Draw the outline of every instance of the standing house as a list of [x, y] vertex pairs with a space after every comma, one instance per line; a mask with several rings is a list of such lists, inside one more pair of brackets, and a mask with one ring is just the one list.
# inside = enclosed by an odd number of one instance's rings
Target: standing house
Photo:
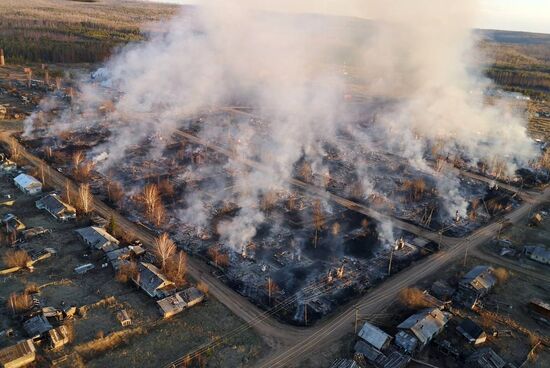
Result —
[[493, 269], [489, 266], [479, 265], [470, 270], [459, 282], [459, 291], [468, 299], [476, 299], [488, 294], [491, 289], [497, 284], [497, 280], [493, 273]]
[[10, 346], [0, 350], [0, 367], [5, 368], [18, 368], [23, 367], [35, 361], [36, 357], [36, 350], [34, 344], [31, 340], [25, 340], [20, 342], [15, 345]]
[[166, 278], [158, 268], [151, 263], [141, 262], [137, 274], [133, 280], [135, 284], [146, 292], [150, 296], [156, 298], [162, 298], [171, 295], [175, 291], [176, 287], [174, 283]]
[[58, 220], [63, 221], [67, 221], [76, 218], [76, 209], [72, 206], [62, 201], [58, 194], [49, 194], [34, 203], [38, 209], [44, 209], [49, 212], [52, 216]]
[[24, 193], [31, 195], [34, 195], [42, 192], [42, 183], [35, 178], [29, 175], [25, 174], [20, 174], [14, 178], [14, 182], [17, 187]]
[[168, 318], [183, 311], [185, 309], [193, 306], [203, 301], [204, 299], [204, 294], [200, 291], [194, 287], [192, 287], [165, 298], [158, 301], [157, 302], [158, 305], [163, 318]]
[[98, 250], [103, 250], [104, 252], [108, 252], [114, 250], [118, 248], [119, 241], [111, 235], [104, 229], [99, 227], [92, 226], [76, 230], [77, 233], [85, 243], [94, 248]]
[[23, 323], [23, 327], [27, 333], [30, 338], [36, 338], [40, 337], [47, 332], [53, 328], [45, 316], [39, 315], [29, 319]]
[[469, 319], [465, 319], [457, 326], [457, 330], [471, 343], [475, 345], [481, 344], [485, 342], [487, 338], [487, 336], [483, 329], [471, 320]]
[[357, 335], [365, 341], [374, 347], [379, 350], [383, 350], [389, 346], [391, 340], [391, 336], [387, 334], [383, 331], [377, 327], [365, 321], [365, 323]]
[[526, 256], [533, 260], [543, 264], [550, 264], [550, 250], [549, 250], [543, 246], [526, 246], [523, 251]]
[[417, 350], [422, 350], [430, 341], [442, 331], [452, 315], [437, 308], [429, 308], [411, 316], [399, 325], [396, 327], [403, 332], [398, 340], [396, 335], [396, 343], [399, 347], [404, 344], [400, 343], [410, 337], [414, 337], [419, 342], [416, 346]]

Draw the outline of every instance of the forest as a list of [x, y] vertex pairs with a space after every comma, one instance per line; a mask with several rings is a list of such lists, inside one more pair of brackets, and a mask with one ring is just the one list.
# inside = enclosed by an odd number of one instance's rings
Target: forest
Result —
[[[149, 37], [151, 33], [164, 31], [157, 21], [166, 19], [180, 11], [189, 11], [190, 7], [181, 8], [175, 5], [118, 0], [1, 0], [0, 5], [0, 48], [3, 48], [9, 62], [13, 64], [36, 63], [95, 63], [103, 61], [118, 47], [129, 42], [141, 41]], [[490, 30], [475, 30], [481, 55], [479, 61], [485, 71], [485, 75], [493, 80], [504, 89], [523, 93], [538, 99], [548, 99], [550, 95], [550, 35], [533, 33]]]

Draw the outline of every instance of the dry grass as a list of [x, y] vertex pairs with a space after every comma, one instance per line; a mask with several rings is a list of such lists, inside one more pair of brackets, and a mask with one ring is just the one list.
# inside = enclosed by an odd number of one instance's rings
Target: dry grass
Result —
[[32, 294], [37, 293], [39, 292], [40, 288], [36, 283], [29, 283], [25, 288], [24, 293], [28, 294]]
[[31, 309], [32, 305], [32, 299], [29, 294], [25, 293], [20, 294], [16, 293], [12, 293], [9, 297], [7, 303], [7, 307], [15, 314], [22, 313], [27, 311]]
[[10, 268], [15, 267], [26, 267], [27, 263], [32, 260], [31, 259], [27, 252], [23, 250], [8, 250], [3, 257], [3, 261], [6, 266]]
[[402, 304], [408, 307], [413, 308], [424, 308], [433, 306], [425, 297], [424, 293], [420, 289], [414, 288], [405, 288], [400, 291], [399, 295], [399, 299]]
[[134, 327], [136, 328], [127, 329], [115, 332], [105, 336], [100, 335], [95, 339], [85, 343], [76, 346], [75, 351], [87, 360], [89, 360], [96, 356], [121, 345], [129, 343], [131, 338], [138, 335], [144, 334], [148, 331], [142, 327]]
[[507, 269], [500, 267], [495, 269], [494, 269], [493, 273], [497, 279], [499, 284], [505, 283], [509, 278], [510, 276], [509, 272]]

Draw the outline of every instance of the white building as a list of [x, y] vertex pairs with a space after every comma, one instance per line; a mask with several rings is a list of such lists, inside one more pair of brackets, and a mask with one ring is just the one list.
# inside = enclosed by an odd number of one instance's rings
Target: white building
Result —
[[42, 183], [35, 178], [29, 175], [25, 174], [21, 174], [14, 178], [14, 182], [17, 187], [23, 192], [30, 195], [41, 193], [42, 189]]

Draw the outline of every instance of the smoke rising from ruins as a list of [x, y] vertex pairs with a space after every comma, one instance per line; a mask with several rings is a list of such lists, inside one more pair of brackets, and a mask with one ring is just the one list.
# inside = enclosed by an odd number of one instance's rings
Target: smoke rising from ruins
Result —
[[[167, 25], [166, 32], [154, 35], [146, 42], [127, 46], [114, 55], [96, 75], [103, 87], [83, 84], [78, 101], [80, 109], [61, 113], [58, 126], [84, 126], [91, 123], [83, 113], [96, 109], [106, 97], [115, 100], [107, 119], [113, 124], [110, 140], [95, 151], [97, 155], [105, 151], [110, 155], [99, 167], [105, 170], [125, 156], [125, 150], [153, 134], [168, 135], [189, 117], [225, 106], [250, 106], [261, 119], [263, 134], [259, 136], [252, 119], [243, 119], [231, 133], [219, 128], [219, 115], [206, 116], [199, 135], [209, 141], [227, 142], [229, 136], [237, 156], [259, 161], [266, 171], [246, 170], [240, 162], [230, 161], [227, 168], [238, 171], [234, 199], [241, 210], [233, 219], [218, 224], [218, 230], [224, 242], [237, 248], [250, 241], [265, 218], [258, 204], [267, 191], [289, 189], [285, 181], [293, 176], [295, 164], [306, 156], [314, 173], [324, 174], [328, 169], [323, 162], [326, 143], [348, 152], [351, 148], [339, 137], [342, 131], [354, 138], [355, 144], [368, 148], [374, 141], [389, 152], [402, 157], [418, 170], [433, 174], [438, 192], [444, 193], [444, 204], [449, 216], [466, 215], [467, 200], [458, 193], [459, 180], [453, 174], [436, 172], [428, 163], [425, 152], [438, 145], [441, 155], [465, 157], [474, 161], [505, 161], [509, 170], [534, 158], [536, 152], [527, 134], [523, 117], [506, 106], [487, 106], [482, 91], [491, 85], [472, 64], [475, 42], [471, 31], [476, 17], [477, 1], [469, 0], [454, 2], [431, 0], [373, 0], [353, 3], [358, 15], [370, 21], [310, 15], [285, 15], [259, 11], [262, 1], [209, 1], [191, 11], [186, 8]], [[182, 209], [179, 216], [199, 226], [205, 226], [209, 216], [202, 206], [197, 192], [189, 201], [188, 212]], [[358, 162], [356, 167], [365, 196], [375, 193], [368, 167]], [[360, 109], [349, 95], [372, 99], [384, 99], [383, 108], [375, 108], [376, 112]], [[367, 133], [357, 123], [357, 116], [373, 120], [376, 126]], [[383, 235], [390, 238], [392, 233], [385, 225]], [[365, 159], [356, 150], [357, 160]]]

